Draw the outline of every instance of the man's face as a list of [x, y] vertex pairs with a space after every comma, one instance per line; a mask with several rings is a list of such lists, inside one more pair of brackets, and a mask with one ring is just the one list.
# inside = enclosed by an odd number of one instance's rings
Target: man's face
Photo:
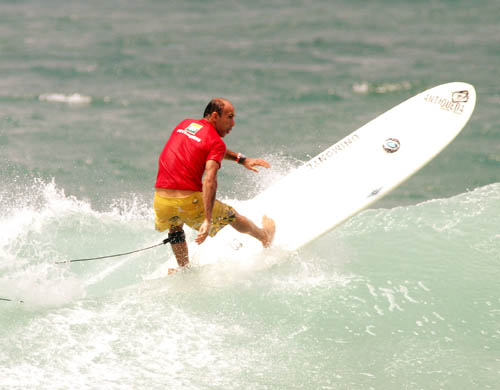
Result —
[[235, 123], [234, 119], [235, 117], [234, 106], [230, 103], [226, 103], [223, 110], [222, 115], [216, 115], [215, 121], [214, 125], [215, 125], [216, 130], [220, 137], [224, 137], [225, 135], [229, 134], [231, 130]]

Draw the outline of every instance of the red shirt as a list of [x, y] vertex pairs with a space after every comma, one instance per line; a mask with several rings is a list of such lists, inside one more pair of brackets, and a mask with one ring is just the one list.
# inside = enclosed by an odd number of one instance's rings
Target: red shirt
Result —
[[205, 169], [205, 165], [208, 160], [212, 160], [217, 161], [220, 165], [226, 151], [226, 145], [216, 131], [213, 125], [205, 119], [198, 120], [190, 119], [185, 119], [174, 129], [159, 158], [159, 168], [155, 187], [160, 188], [202, 191], [202, 177]]

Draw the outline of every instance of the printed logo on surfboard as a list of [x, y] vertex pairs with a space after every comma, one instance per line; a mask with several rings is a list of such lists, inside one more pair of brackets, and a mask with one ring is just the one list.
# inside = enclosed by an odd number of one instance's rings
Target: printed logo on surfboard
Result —
[[354, 143], [360, 140], [360, 136], [357, 134], [351, 134], [350, 136], [346, 137], [314, 158], [308, 162], [305, 166], [311, 169], [313, 169], [317, 167], [321, 164], [327, 161], [339, 153], [342, 152], [348, 148]]
[[381, 188], [374, 189], [368, 196], [368, 198], [378, 195], [383, 188], [384, 187], [379, 187]]
[[237, 239], [233, 239], [231, 243], [231, 248], [236, 251], [242, 248], [243, 246], [243, 244], [239, 241]]
[[457, 91], [452, 93], [452, 102], [457, 103], [467, 103], [469, 99], [469, 91], [467, 90], [463, 90], [461, 91]]
[[398, 151], [400, 147], [400, 142], [398, 139], [394, 138], [388, 138], [383, 144], [382, 146], [384, 150], [388, 153], [393, 153]]
[[460, 115], [464, 112], [465, 108], [465, 104], [469, 101], [469, 90], [453, 91], [450, 98], [444, 98], [438, 95], [426, 94], [424, 98], [425, 101], [440, 106], [441, 109], [455, 114]]

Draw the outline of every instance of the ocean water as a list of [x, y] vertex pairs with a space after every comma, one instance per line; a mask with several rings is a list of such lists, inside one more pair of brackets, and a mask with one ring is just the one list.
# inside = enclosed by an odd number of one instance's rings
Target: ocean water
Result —
[[[500, 8], [495, 0], [362, 1], [290, 0], [272, 1], [116, 1], [6, 0], [0, 2], [0, 296], [0, 358], [0, 389], [496, 389], [500, 388], [500, 86]], [[269, 160], [273, 168], [254, 174], [226, 161], [219, 174], [219, 197], [230, 203], [250, 199], [291, 170], [394, 105], [430, 87], [455, 80], [474, 84], [478, 95], [476, 110], [466, 128], [444, 152], [394, 192], [336, 229], [295, 253], [266, 254], [249, 264], [198, 261], [189, 271], [166, 277], [165, 266], [175, 260], [166, 246], [124, 257], [59, 266], [56, 261], [118, 253], [157, 244], [165, 237], [154, 231], [152, 201], [158, 156], [172, 128], [185, 117], [200, 117], [209, 98], [222, 95], [236, 104], [236, 126], [225, 140], [230, 149]]]

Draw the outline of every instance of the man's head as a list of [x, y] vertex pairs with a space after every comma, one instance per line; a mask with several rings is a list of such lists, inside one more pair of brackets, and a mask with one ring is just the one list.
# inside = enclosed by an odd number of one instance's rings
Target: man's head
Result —
[[208, 120], [215, 128], [220, 137], [223, 137], [228, 134], [231, 130], [235, 123], [234, 120], [235, 114], [233, 105], [227, 100], [222, 98], [215, 98], [210, 101], [205, 109], [204, 114], [204, 119]]

